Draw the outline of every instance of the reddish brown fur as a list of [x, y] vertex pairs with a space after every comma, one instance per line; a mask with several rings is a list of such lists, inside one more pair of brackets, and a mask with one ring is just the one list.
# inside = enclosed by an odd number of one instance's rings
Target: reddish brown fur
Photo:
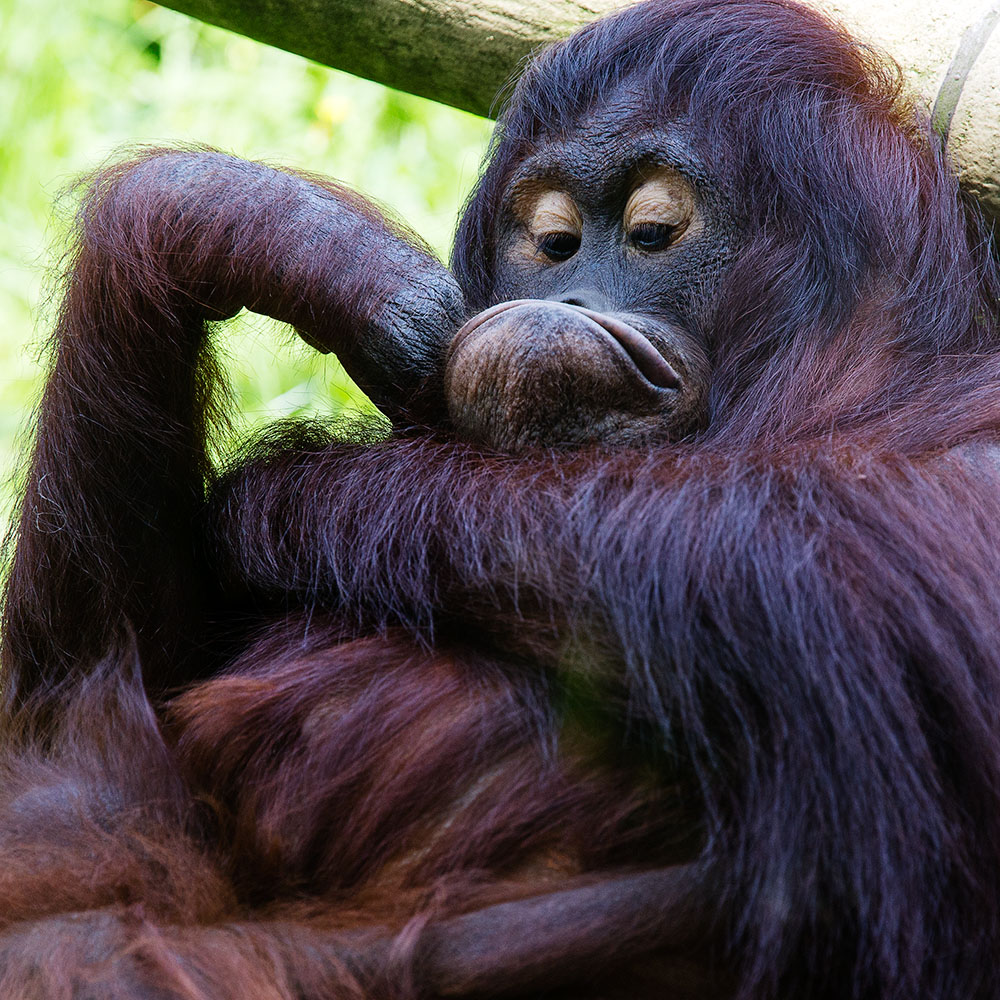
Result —
[[520, 82], [459, 233], [454, 269], [470, 310], [503, 296], [494, 236], [506, 183], [528, 148], [572, 131], [631, 80], [648, 100], [650, 123], [668, 128], [678, 115], [742, 227], [740, 253], [725, 274], [704, 337], [714, 362], [705, 428], [650, 452], [496, 455], [454, 439], [440, 423], [371, 447], [303, 428], [277, 432], [220, 478], [205, 461], [212, 367], [203, 347], [212, 322], [246, 303], [298, 324], [309, 339], [331, 347], [398, 414], [435, 420], [443, 349], [464, 312], [453, 278], [339, 187], [205, 152], [154, 152], [101, 172], [89, 187], [7, 588], [2, 637], [7, 730], [0, 815], [0, 992], [6, 997], [428, 997], [455, 995], [600, 998], [668, 996], [896, 1000], [1000, 997], [1000, 655], [999, 270], [977, 215], [963, 207], [954, 177], [889, 70], [819, 17], [783, 0], [653, 0], [595, 25], [542, 56]]
[[[618, 768], [587, 731], [567, 736], [559, 758], [551, 756], [552, 718], [534, 680], [476, 655], [423, 652], [402, 636], [336, 643], [341, 631], [312, 625], [304, 642], [300, 623], [291, 622], [237, 663], [230, 675], [194, 688], [169, 708], [174, 750], [165, 743], [134, 674], [109, 658], [68, 701], [62, 730], [37, 736], [24, 729], [19, 754], [6, 756], [0, 846], [7, 865], [0, 878], [0, 989], [5, 997], [155, 997], [188, 998], [398, 997], [428, 994], [428, 983], [443, 982], [459, 996], [470, 968], [480, 996], [504, 991], [518, 963], [493, 976], [448, 927], [448, 917], [588, 882], [583, 873], [622, 865], [637, 856], [667, 864], [691, 851], [676, 840], [680, 817], [667, 806], [672, 792], [623, 763]], [[628, 996], [669, 979], [701, 998], [716, 987], [695, 959], [647, 960], [657, 920], [630, 915], [621, 927], [620, 944], [639, 934], [636, 950], [618, 946], [612, 954], [631, 969], [591, 987], [599, 996]], [[531, 987], [594, 975], [595, 944], [580, 952], [575, 943], [589, 933], [584, 914], [558, 914], [542, 969], [526, 980]], [[693, 909], [672, 939], [684, 940], [699, 919]], [[499, 956], [509, 947], [512, 929], [502, 922]], [[560, 968], [560, 938], [568, 941], [568, 970]], [[587, 909], [604, 941], [608, 922]], [[191, 796], [191, 787], [214, 790], [208, 802]]]

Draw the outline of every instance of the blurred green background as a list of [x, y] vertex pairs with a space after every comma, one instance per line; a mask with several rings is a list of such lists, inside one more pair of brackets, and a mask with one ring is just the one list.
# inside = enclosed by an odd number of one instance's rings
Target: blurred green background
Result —
[[[486, 120], [342, 74], [140, 0], [0, 0], [0, 529], [18, 487], [18, 461], [31, 437], [32, 413], [44, 372], [46, 339], [55, 313], [59, 265], [75, 206], [72, 181], [130, 144], [201, 142], [241, 155], [300, 167], [335, 176], [379, 201], [411, 226], [445, 259], [458, 212], [474, 180], [491, 128]], [[335, 361], [312, 352], [288, 331], [263, 318], [244, 314], [228, 325], [221, 339], [239, 408], [238, 430], [276, 417], [306, 412], [328, 413], [363, 403]]]

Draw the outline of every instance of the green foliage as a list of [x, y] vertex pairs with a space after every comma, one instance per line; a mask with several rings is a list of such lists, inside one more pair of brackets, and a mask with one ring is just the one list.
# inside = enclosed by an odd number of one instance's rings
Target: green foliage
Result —
[[[338, 177], [391, 209], [445, 257], [458, 210], [475, 177], [490, 129], [488, 121], [333, 71], [140, 0], [0, 0], [0, 372], [0, 475], [13, 469], [17, 429], [31, 433], [30, 409], [37, 396], [43, 371], [40, 351], [56, 308], [46, 290], [55, 288], [60, 253], [75, 206], [71, 194], [60, 197], [76, 177], [133, 144], [205, 143], [243, 156], [297, 166]], [[367, 405], [334, 361], [319, 357], [274, 323], [245, 315], [227, 326], [219, 345], [227, 357], [243, 428], [280, 416], [307, 412], [334, 413], [349, 405]], [[13, 485], [0, 490], [0, 524], [10, 500]]]

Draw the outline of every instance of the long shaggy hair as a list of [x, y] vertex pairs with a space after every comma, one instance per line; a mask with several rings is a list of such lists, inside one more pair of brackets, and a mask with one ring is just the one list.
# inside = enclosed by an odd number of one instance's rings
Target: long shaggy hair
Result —
[[[651, 129], [679, 121], [739, 221], [742, 241], [706, 330], [714, 364], [708, 425], [694, 437], [651, 451], [489, 455], [434, 428], [371, 446], [335, 442], [310, 427], [273, 433], [221, 476], [204, 464], [206, 324], [245, 299], [302, 324], [330, 274], [358, 263], [306, 208], [362, 220], [381, 247], [400, 238], [339, 190], [214, 154], [162, 153], [105, 174], [95, 182], [63, 318], [5, 605], [5, 684], [30, 706], [11, 723], [10, 795], [0, 806], [6, 996], [30, 995], [33, 974], [72, 984], [99, 960], [117, 971], [120, 996], [153, 959], [121, 966], [138, 903], [170, 971], [155, 982], [169, 997], [235, 997], [212, 956], [250, 956], [255, 996], [534, 994], [575, 982], [574, 996], [806, 997], [833, 1000], [1000, 998], [1000, 459], [1000, 269], [922, 114], [901, 96], [897, 72], [819, 16], [785, 0], [650, 0], [590, 26], [539, 56], [517, 84], [458, 232], [453, 267], [471, 312], [493, 303], [497, 220], [504, 184], [532, 146], [566, 130], [624, 88], [646, 106]], [[136, 628], [150, 691], [183, 680], [180, 699], [152, 711], [120, 655], [94, 670], [126, 619]], [[386, 262], [361, 292], [352, 271], [336, 307], [363, 326], [400, 282]], [[549, 929], [497, 909], [552, 894]], [[244, 650], [222, 677], [191, 684], [219, 667], [218, 632]], [[133, 744], [152, 777], [146, 792], [122, 772]], [[648, 892], [619, 881], [635, 871], [673, 879]], [[532, 930], [500, 961], [517, 922]], [[92, 706], [126, 704], [127, 725]], [[186, 895], [192, 865], [207, 897]], [[296, 243], [309, 247], [309, 268], [297, 270]], [[607, 885], [607, 897], [558, 896]], [[64, 679], [91, 670], [76, 694]]]

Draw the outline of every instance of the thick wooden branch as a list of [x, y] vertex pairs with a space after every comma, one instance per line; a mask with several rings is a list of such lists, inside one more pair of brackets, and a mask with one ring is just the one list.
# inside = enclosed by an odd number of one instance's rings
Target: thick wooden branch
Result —
[[571, 33], [574, 29], [623, 4], [621, 0], [365, 0], [166, 0], [166, 6], [373, 81], [483, 115], [489, 116], [497, 93], [533, 49]]
[[[495, 97], [533, 50], [626, 3], [621, 0], [164, 0], [165, 4], [200, 19], [389, 86], [487, 116], [495, 108]], [[1000, 218], [1000, 31], [992, 30], [1000, 18], [999, 0], [804, 0], [833, 15], [857, 35], [897, 59], [912, 86], [935, 111], [935, 122], [950, 135], [949, 148], [961, 167], [963, 182]]]

